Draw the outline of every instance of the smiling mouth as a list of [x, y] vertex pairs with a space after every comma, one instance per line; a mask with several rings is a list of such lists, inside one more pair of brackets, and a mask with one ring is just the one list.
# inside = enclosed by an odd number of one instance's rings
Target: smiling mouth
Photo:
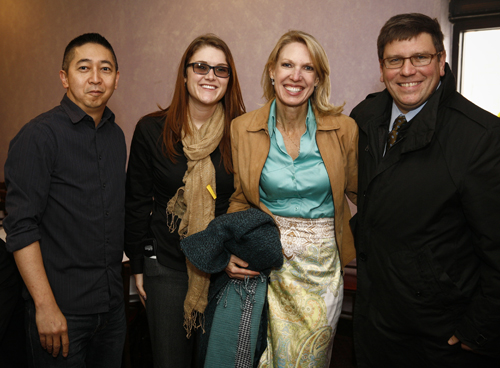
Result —
[[216, 88], [215, 86], [209, 85], [201, 85], [202, 88], [215, 90]]
[[418, 85], [422, 82], [412, 82], [410, 83], [399, 83], [400, 86], [405, 87], [413, 87]]
[[299, 92], [303, 90], [303, 88], [301, 87], [296, 87], [287, 86], [283, 87], [288, 91], [293, 92]]

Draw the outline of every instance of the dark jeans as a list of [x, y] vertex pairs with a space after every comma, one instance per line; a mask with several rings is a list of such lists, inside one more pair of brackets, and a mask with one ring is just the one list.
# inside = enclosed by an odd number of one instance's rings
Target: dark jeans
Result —
[[13, 287], [5, 288], [1, 288], [0, 293], [0, 366], [3, 368], [27, 368], [26, 347], [26, 339], [24, 325], [24, 301], [21, 295], [21, 285], [16, 285]]
[[68, 357], [64, 358], [61, 353], [55, 358], [44, 350], [41, 345], [36, 324], [35, 307], [32, 298], [26, 301], [26, 331], [28, 338], [27, 345], [29, 358], [31, 367], [36, 368], [61, 367], [76, 368], [120, 368], [126, 332], [126, 325], [124, 307], [123, 303], [105, 313], [82, 315], [65, 315], [68, 327], [69, 343], [69, 352]]

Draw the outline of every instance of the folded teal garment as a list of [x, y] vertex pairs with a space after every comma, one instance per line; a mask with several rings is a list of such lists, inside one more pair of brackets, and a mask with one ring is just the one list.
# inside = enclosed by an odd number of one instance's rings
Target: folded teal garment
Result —
[[269, 274], [272, 268], [280, 268], [283, 263], [283, 257], [279, 231], [272, 217], [264, 212], [253, 208], [244, 211], [221, 215], [210, 222], [206, 229], [183, 239], [180, 244], [182, 250], [191, 263], [201, 271], [212, 274], [217, 273], [224, 270], [229, 262], [231, 255], [235, 255], [249, 264], [248, 269]]

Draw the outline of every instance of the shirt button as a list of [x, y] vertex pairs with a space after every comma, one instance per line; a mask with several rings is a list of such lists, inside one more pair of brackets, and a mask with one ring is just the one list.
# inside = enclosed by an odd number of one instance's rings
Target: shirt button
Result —
[[100, 154], [98, 158], [100, 159], [98, 160], [102, 160], [102, 156]]
[[106, 183], [103, 183], [102, 186], [104, 189], [106, 187]]
[[358, 256], [358, 258], [362, 261], [366, 261], [367, 259], [367, 255], [365, 254], [366, 253], [360, 252]]
[[109, 211], [106, 211], [105, 214], [105, 216], [109, 216]]
[[420, 291], [416, 291], [415, 294], [416, 297], [421, 297], [422, 296], [422, 292]]

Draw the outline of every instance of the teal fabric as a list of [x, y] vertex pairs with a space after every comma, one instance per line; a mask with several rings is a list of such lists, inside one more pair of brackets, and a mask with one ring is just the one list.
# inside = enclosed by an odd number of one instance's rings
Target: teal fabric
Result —
[[334, 207], [330, 181], [323, 161], [316, 142], [316, 120], [310, 101], [308, 105], [308, 111], [306, 121], [306, 131], [301, 138], [299, 155], [294, 161], [287, 153], [282, 134], [276, 127], [276, 101], [271, 104], [268, 126], [271, 144], [269, 154], [261, 174], [259, 191], [261, 200], [273, 214], [285, 217], [316, 218], [334, 217]]
[[[244, 211], [217, 216], [205, 229], [182, 240], [181, 247], [186, 256], [198, 269], [212, 274], [208, 298], [209, 303], [205, 311], [205, 334], [200, 334], [199, 347], [199, 366], [212, 367], [225, 367], [221, 362], [234, 361], [232, 367], [250, 367], [253, 359], [258, 360], [266, 347], [267, 316], [264, 310], [267, 287], [267, 278], [273, 268], [280, 268], [284, 262], [279, 232], [272, 217], [258, 209], [251, 208]], [[248, 268], [260, 272], [256, 290], [252, 294], [252, 280], [248, 280], [235, 290], [235, 284], [241, 281], [230, 279], [224, 270], [228, 263], [231, 253], [249, 262]], [[249, 334], [240, 333], [240, 329], [248, 325], [248, 320], [242, 317], [251, 317], [251, 330]], [[253, 296], [249, 301], [250, 306], [243, 309], [247, 291]], [[211, 346], [211, 354], [207, 356], [209, 342]], [[219, 317], [214, 321], [216, 310]], [[213, 328], [217, 331], [212, 338]], [[235, 365], [236, 355], [239, 359]], [[239, 353], [235, 354], [239, 346]], [[218, 302], [222, 297], [224, 301]]]
[[[242, 282], [234, 279], [228, 282], [218, 297], [218, 303], [216, 308], [209, 339], [207, 352], [204, 368], [217, 368], [252, 367], [257, 341], [261, 316], [264, 308], [267, 291], [267, 281], [265, 276], [254, 278], [257, 283], [254, 295], [246, 292]], [[250, 315], [244, 318], [251, 318], [250, 327], [250, 356], [245, 360], [245, 364], [236, 364], [236, 360], [239, 341], [240, 329], [242, 322], [242, 317], [245, 313], [244, 305], [246, 298], [251, 298], [251, 306]]]

